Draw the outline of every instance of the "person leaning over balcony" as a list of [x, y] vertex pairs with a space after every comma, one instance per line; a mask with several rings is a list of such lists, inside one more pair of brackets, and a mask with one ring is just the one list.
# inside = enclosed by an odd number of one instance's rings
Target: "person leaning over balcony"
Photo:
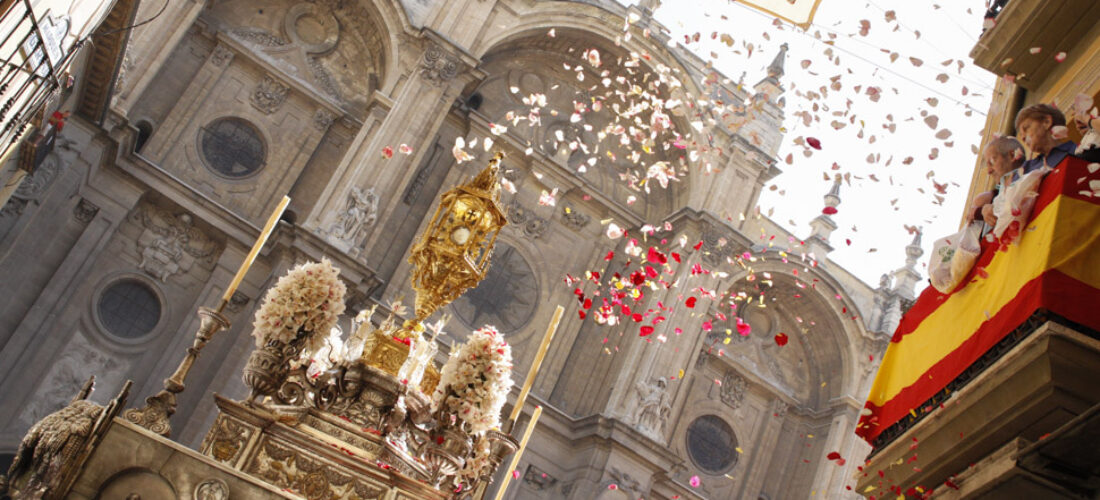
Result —
[[[982, 154], [982, 161], [986, 168], [987, 174], [998, 182], [992, 191], [982, 193], [976, 196], [970, 211], [967, 215], [967, 223], [977, 220], [982, 220], [991, 227], [996, 225], [996, 218], [993, 214], [992, 202], [995, 197], [1020, 176], [1020, 169], [1024, 163], [1024, 147], [1015, 137], [1007, 136], [1002, 136], [994, 139], [987, 145]], [[988, 227], [983, 233], [988, 232]]]
[[1065, 140], [1067, 136], [1066, 119], [1062, 112], [1053, 106], [1046, 104], [1034, 104], [1023, 109], [1016, 115], [1015, 126], [1018, 135], [1034, 156], [1023, 164], [1024, 173], [1028, 173], [1045, 165], [1052, 168], [1074, 152], [1077, 145], [1071, 141]]

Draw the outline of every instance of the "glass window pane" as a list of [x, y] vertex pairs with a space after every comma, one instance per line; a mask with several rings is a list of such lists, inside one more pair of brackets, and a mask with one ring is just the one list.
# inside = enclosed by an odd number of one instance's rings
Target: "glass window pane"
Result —
[[151, 332], [158, 322], [161, 314], [161, 306], [158, 298], [148, 287], [138, 281], [130, 280], [122, 280], [111, 285], [101, 294], [97, 307], [98, 316], [104, 327], [112, 334], [119, 337], [128, 339], [139, 338]]

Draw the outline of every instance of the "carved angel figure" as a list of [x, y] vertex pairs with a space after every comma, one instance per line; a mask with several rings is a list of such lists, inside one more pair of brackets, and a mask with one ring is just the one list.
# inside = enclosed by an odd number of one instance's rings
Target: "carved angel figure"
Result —
[[22, 485], [12, 498], [42, 498], [53, 488], [60, 477], [66, 464], [71, 462], [80, 452], [104, 408], [90, 401], [80, 399], [47, 416], [32, 426], [22, 441], [8, 472], [9, 486]]
[[330, 228], [328, 233], [332, 236], [354, 245], [359, 240], [364, 229], [374, 224], [377, 218], [379, 198], [372, 187], [364, 191], [356, 187], [352, 187], [347, 199], [344, 210]]

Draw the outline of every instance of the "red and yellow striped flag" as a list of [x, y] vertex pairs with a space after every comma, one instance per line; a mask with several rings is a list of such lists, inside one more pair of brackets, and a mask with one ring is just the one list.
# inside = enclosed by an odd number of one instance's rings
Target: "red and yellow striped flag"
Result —
[[1087, 162], [1071, 158], [1060, 164], [1043, 180], [1030, 221], [1020, 232], [1018, 243], [1003, 250], [989, 244], [961, 287], [945, 295], [928, 286], [901, 321], [889, 346], [869, 395], [865, 411], [856, 432], [870, 442], [877, 436], [938, 393], [992, 347], [1024, 322], [1037, 310], [1044, 309], [1077, 323], [1100, 331], [1100, 194], [1091, 188], [1100, 180], [1100, 169], [1090, 170]]

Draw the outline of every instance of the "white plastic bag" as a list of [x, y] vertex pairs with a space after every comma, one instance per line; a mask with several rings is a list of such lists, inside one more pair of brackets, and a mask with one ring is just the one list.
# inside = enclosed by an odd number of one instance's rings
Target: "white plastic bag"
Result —
[[1001, 241], [1006, 244], [1012, 243], [1014, 233], [1019, 235], [1019, 229], [1028, 221], [1038, 193], [1038, 189], [1043, 178], [1051, 169], [1045, 166], [1025, 175], [1009, 186], [993, 200], [993, 209], [997, 222], [992, 233], [998, 239], [1002, 238], [1008, 228], [1015, 224], [1016, 231], [1010, 235], [1009, 241]]
[[955, 234], [938, 240], [934, 244], [929, 269], [930, 280], [934, 288], [943, 293], [948, 293], [952, 290], [966, 277], [980, 254], [980, 244], [981, 222], [973, 222]]

